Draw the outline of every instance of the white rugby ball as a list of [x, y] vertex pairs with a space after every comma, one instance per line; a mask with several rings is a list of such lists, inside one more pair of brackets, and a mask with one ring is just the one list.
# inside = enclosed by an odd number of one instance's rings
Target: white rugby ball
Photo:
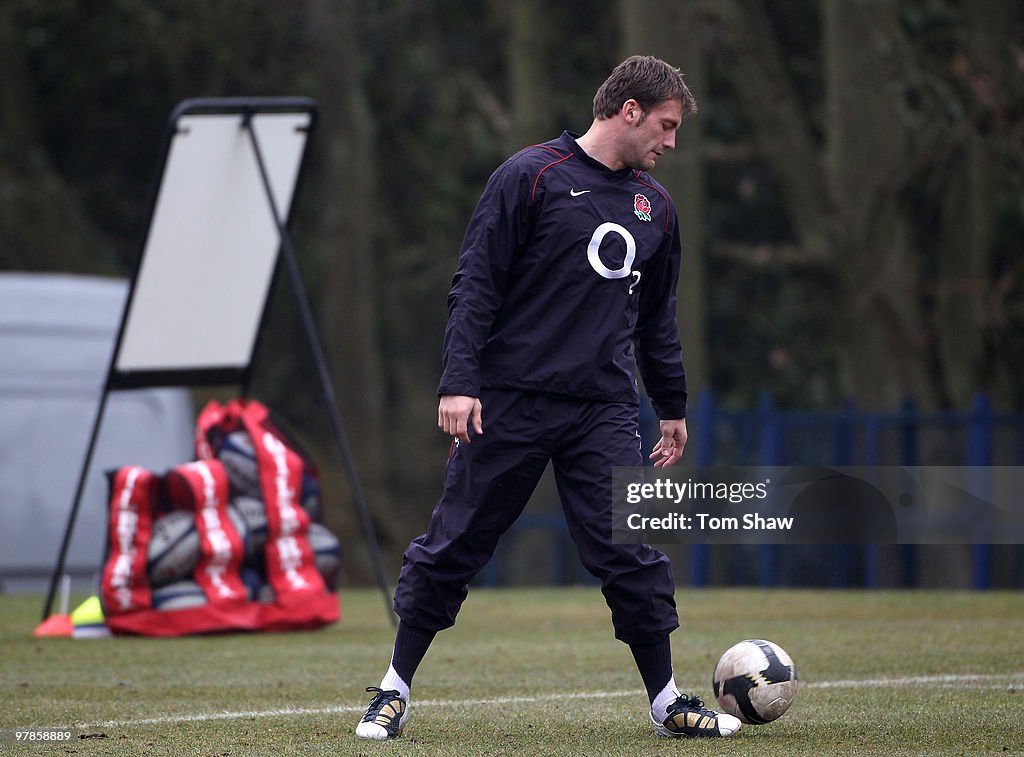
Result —
[[257, 497], [245, 496], [235, 496], [231, 502], [231, 508], [236, 511], [245, 524], [248, 537], [246, 553], [246, 558], [250, 559], [262, 554], [266, 544], [268, 530], [266, 510], [264, 502]]
[[316, 523], [311, 523], [309, 529], [307, 537], [311, 548], [314, 553], [316, 566], [325, 583], [328, 590], [333, 592], [336, 588], [340, 562], [341, 549], [340, 540], [326, 526]]
[[229, 504], [227, 510], [230, 519], [242, 542], [243, 547], [242, 560], [244, 562], [245, 557], [249, 552], [249, 548], [250, 536], [247, 522], [245, 520], [237, 509]]
[[[148, 550], [147, 569], [150, 586], [159, 587], [190, 577], [201, 557], [201, 547], [199, 535], [195, 525], [195, 515], [192, 511], [177, 510], [160, 517], [154, 524]], [[243, 544], [243, 556], [248, 551], [249, 533], [245, 520], [235, 508], [228, 506], [228, 514]]]
[[159, 587], [182, 579], [190, 575], [200, 559], [200, 540], [195, 528], [194, 513], [182, 510], [175, 510], [159, 518], [154, 522], [148, 547], [147, 568], [150, 586]]
[[[335, 592], [340, 565], [341, 546], [340, 541], [332, 532], [323, 525], [314, 523], [310, 525], [307, 538], [314, 555], [315, 565], [323, 580], [328, 591]], [[256, 571], [246, 568], [243, 573], [246, 583], [250, 588], [250, 595], [253, 600], [263, 603], [273, 603], [276, 599], [276, 594], [271, 584], [263, 582], [263, 578]]]
[[216, 452], [217, 457], [225, 467], [233, 494], [260, 497], [259, 471], [254, 447], [248, 432], [243, 429], [229, 434], [224, 438]]
[[152, 605], [154, 609], [165, 611], [190, 608], [203, 606], [207, 604], [207, 598], [199, 584], [191, 580], [183, 580], [152, 590]]

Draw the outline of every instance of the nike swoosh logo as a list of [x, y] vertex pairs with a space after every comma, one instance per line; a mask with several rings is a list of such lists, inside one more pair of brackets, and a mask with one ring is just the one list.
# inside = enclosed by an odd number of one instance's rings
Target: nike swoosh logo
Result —
[[591, 190], [583, 190], [577, 191], [571, 188], [570, 190], [570, 194], [573, 198], [581, 195], [587, 193], [591, 192]]

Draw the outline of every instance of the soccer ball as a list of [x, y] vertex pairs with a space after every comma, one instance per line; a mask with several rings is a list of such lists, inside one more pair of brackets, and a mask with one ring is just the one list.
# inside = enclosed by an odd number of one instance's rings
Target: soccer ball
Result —
[[794, 699], [797, 691], [797, 672], [792, 660], [786, 651], [770, 640], [750, 639], [738, 643], [727, 650], [718, 661], [713, 677], [713, 691], [722, 710], [738, 718], [744, 723], [757, 725], [774, 721], [787, 711]]

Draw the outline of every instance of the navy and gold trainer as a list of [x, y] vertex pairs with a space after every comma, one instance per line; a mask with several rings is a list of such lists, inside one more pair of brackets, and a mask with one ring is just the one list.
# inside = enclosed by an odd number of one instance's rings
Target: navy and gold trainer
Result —
[[371, 739], [391, 739], [400, 736], [409, 716], [409, 710], [408, 703], [400, 697], [400, 693], [396, 690], [386, 690], [376, 687], [367, 687], [366, 692], [376, 692], [356, 730], [356, 737]]
[[668, 708], [666, 718], [660, 723], [651, 712], [652, 727], [658, 736], [673, 738], [714, 737], [729, 737], [741, 728], [741, 721], [732, 715], [715, 712], [704, 707], [703, 701], [697, 696], [680, 695]]

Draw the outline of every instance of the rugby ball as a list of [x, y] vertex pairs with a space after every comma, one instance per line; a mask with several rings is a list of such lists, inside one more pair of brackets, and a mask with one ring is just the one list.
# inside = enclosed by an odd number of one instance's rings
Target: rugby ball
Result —
[[242, 558], [244, 563], [245, 556], [249, 554], [250, 548], [250, 535], [248, 525], [238, 510], [229, 503], [227, 510], [230, 519], [243, 544], [243, 549]]
[[[148, 549], [147, 572], [151, 587], [158, 587], [190, 577], [201, 557], [201, 547], [199, 534], [195, 526], [195, 514], [190, 511], [179, 510], [170, 512], [155, 521]], [[245, 520], [235, 508], [228, 506], [228, 514], [243, 543], [246, 555], [249, 549], [248, 529]]]
[[[307, 538], [314, 555], [315, 565], [323, 580], [328, 591], [335, 592], [340, 564], [341, 547], [339, 539], [322, 524], [310, 524]], [[251, 600], [263, 603], [273, 603], [276, 599], [276, 594], [273, 588], [258, 571], [248, 567], [242, 570], [242, 578], [249, 589]]]
[[217, 450], [216, 455], [224, 466], [230, 483], [232, 493], [254, 497], [260, 497], [260, 491], [259, 469], [253, 444], [247, 431], [240, 430], [228, 434], [223, 440]]
[[237, 512], [246, 527], [248, 537], [246, 553], [247, 560], [262, 554], [266, 544], [268, 530], [266, 510], [264, 502], [257, 497], [245, 496], [235, 496], [231, 502], [231, 508]]
[[147, 572], [151, 586], [158, 587], [178, 581], [190, 575], [200, 559], [200, 540], [195, 528], [194, 513], [178, 509], [160, 517], [154, 522], [148, 547]]
[[152, 605], [154, 609], [165, 611], [192, 608], [207, 605], [207, 598], [199, 584], [191, 580], [183, 580], [152, 590]]
[[327, 527], [317, 523], [312, 523], [309, 528], [307, 538], [315, 557], [315, 564], [328, 590], [333, 592], [336, 588], [340, 562], [341, 549], [340, 540]]

